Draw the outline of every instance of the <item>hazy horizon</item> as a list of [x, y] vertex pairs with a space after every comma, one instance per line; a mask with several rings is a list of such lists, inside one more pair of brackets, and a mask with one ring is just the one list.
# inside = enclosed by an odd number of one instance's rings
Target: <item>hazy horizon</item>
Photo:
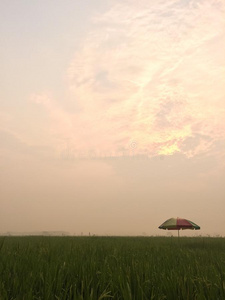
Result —
[[158, 226], [171, 217], [182, 217], [197, 223], [202, 230], [181, 232], [181, 235], [225, 235], [225, 86], [225, 3], [221, 0], [185, 0], [155, 1], [113, 0], [61, 1], [57, 0], [29, 1], [4, 0], [0, 2], [1, 65], [0, 74], [1, 90], [0, 113], [0, 232], [25, 232], [64, 231], [72, 234], [121, 235], [168, 235], [168, 231], [159, 230]]

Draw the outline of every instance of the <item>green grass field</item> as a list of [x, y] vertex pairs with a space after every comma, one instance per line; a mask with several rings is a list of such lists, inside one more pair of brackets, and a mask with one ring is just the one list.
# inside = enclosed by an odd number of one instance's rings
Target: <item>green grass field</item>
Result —
[[0, 237], [0, 299], [22, 299], [26, 300], [33, 299], [78, 299], [134, 299], [138, 300], [145, 299], [169, 299], [173, 300], [182, 299], [208, 299], [212, 300], [225, 299], [225, 238], [188, 238], [182, 237], [179, 241], [174, 237], [5, 237]]

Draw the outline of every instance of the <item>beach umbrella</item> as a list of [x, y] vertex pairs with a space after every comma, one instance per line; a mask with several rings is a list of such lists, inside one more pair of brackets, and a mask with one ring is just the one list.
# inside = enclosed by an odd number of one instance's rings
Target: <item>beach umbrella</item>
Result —
[[178, 230], [178, 235], [179, 237], [179, 232], [180, 228], [182, 230], [188, 229], [195, 230], [199, 230], [200, 228], [198, 225], [191, 221], [186, 219], [180, 218], [171, 218], [167, 220], [162, 224], [158, 227], [159, 229], [170, 230]]

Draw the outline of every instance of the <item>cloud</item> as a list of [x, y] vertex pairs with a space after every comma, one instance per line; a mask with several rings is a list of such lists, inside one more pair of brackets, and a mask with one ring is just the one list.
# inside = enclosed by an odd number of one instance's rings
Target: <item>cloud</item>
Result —
[[[134, 1], [113, 2], [111, 8], [106, 13], [93, 17], [93, 26], [83, 41], [68, 69], [68, 89], [66, 98], [59, 103], [45, 95], [39, 95], [33, 96], [33, 101], [45, 107], [51, 120], [50, 134], [55, 137], [55, 146], [60, 152], [65, 139], [71, 151], [75, 156], [86, 156], [92, 153], [97, 156], [116, 156], [134, 154], [144, 154], [150, 156], [159, 154], [170, 155], [178, 151], [190, 156], [206, 153], [211, 150], [212, 144], [224, 138], [224, 86], [225, 70], [224, 66], [223, 53], [225, 49], [224, 38], [224, 3], [220, 1], [171, 1], [166, 3], [163, 1], [151, 2], [143, 0], [138, 3]], [[136, 143], [135, 149], [129, 147], [132, 142]], [[207, 135], [207, 139], [198, 137]]]

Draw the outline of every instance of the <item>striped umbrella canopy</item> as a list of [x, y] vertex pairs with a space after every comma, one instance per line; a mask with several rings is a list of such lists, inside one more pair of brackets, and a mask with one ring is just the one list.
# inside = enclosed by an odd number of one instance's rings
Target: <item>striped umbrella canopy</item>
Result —
[[201, 228], [198, 225], [191, 221], [186, 219], [180, 218], [171, 218], [167, 220], [162, 224], [158, 227], [159, 229], [170, 230], [178, 230], [178, 232], [181, 228], [183, 230], [186, 229], [198, 230]]

